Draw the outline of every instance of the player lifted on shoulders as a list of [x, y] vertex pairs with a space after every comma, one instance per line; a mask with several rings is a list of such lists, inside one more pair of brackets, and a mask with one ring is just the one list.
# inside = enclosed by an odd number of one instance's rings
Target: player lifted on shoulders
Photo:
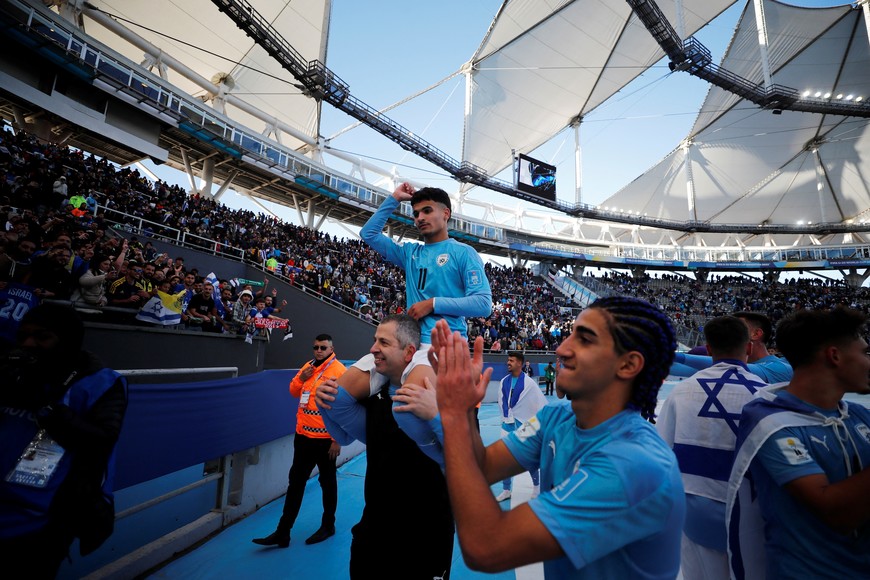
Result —
[[[417, 190], [409, 183], [402, 183], [382, 204], [363, 227], [360, 234], [364, 241], [390, 262], [405, 270], [407, 314], [420, 323], [423, 343], [401, 377], [401, 384], [426, 385], [426, 380], [435, 385], [435, 375], [427, 358], [431, 332], [438, 320], [444, 319], [451, 330], [467, 336], [466, 317], [487, 317], [492, 311], [492, 296], [482, 260], [476, 249], [448, 237], [448, 224], [452, 211], [448, 194], [441, 189], [428, 187]], [[352, 365], [336, 383], [359, 401], [379, 391], [387, 379], [375, 371], [375, 356], [370, 353]], [[404, 200], [409, 202], [413, 211], [414, 222], [425, 243], [397, 243], [382, 232], [389, 218]], [[403, 413], [396, 416], [399, 426], [408, 431], [406, 423], [418, 420], [410, 413]], [[328, 414], [328, 400], [318, 400], [323, 410]]]
[[[492, 294], [482, 261], [475, 248], [448, 237], [448, 222], [452, 214], [451, 204], [448, 194], [441, 189], [428, 187], [417, 190], [410, 183], [402, 183], [385, 200], [359, 232], [363, 240], [387, 260], [405, 270], [407, 313], [421, 324], [423, 345], [406, 372], [405, 380], [422, 385], [425, 376], [434, 383], [434, 375], [426, 357], [432, 330], [439, 319], [444, 319], [450, 328], [467, 337], [466, 317], [487, 317], [492, 311]], [[386, 380], [374, 371], [374, 356], [367, 355], [352, 366], [337, 383], [357, 398], [367, 397], [378, 389]], [[412, 207], [415, 224], [425, 243], [398, 243], [382, 233], [388, 219], [403, 201], [408, 201]], [[415, 372], [417, 366], [425, 367]]]

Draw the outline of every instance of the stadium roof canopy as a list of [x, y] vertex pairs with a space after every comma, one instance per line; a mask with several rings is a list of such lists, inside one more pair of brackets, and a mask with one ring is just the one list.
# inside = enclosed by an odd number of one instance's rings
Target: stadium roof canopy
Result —
[[[712, 86], [690, 133], [682, 144], [665, 158], [601, 205], [626, 208], [667, 219], [736, 224], [849, 223], [870, 220], [870, 119], [788, 111], [765, 110], [719, 88]], [[765, 5], [772, 82], [797, 89], [802, 95], [850, 100], [870, 98], [870, 46], [867, 26], [861, 10], [846, 6], [827, 8], [803, 8], [767, 1]], [[755, 14], [750, 3], [745, 8], [721, 67], [758, 84], [764, 83]], [[725, 235], [703, 234], [706, 245], [725, 243]], [[794, 235], [769, 241], [781, 246], [798, 241]], [[747, 235], [740, 243], [764, 245]], [[823, 236], [814, 242], [839, 243]]]
[[[670, 155], [601, 204], [654, 218], [746, 225], [861, 221], [870, 215], [868, 119], [783, 111], [777, 114], [713, 87], [689, 135]], [[494, 175], [512, 164], [514, 152], [530, 152], [603, 103], [665, 55], [625, 1], [601, 0], [513, 0], [504, 2], [468, 67], [472, 83], [471, 112], [464, 127], [462, 159]], [[208, 0], [124, 2], [92, 0], [92, 4], [120, 18], [120, 24], [190, 69], [191, 75], [168, 74], [171, 83], [226, 110], [228, 116], [259, 131], [265, 121], [250, 114], [250, 105], [274, 117], [264, 130], [281, 143], [306, 152], [319, 140], [319, 104], [302, 93], [282, 68]], [[851, 6], [817, 9], [800, 8], [765, 0], [772, 82], [837, 98], [870, 98], [870, 46], [862, 10]], [[777, 245], [861, 242], [856, 234], [809, 238], [797, 234], [773, 236], [673, 232], [565, 216], [547, 216], [548, 226], [536, 229], [573, 242], [686, 245]], [[304, 59], [326, 61], [330, 4], [329, 0], [249, 0], [251, 5], [290, 41]], [[753, 4], [748, 1], [721, 67], [756, 83], [764, 83]], [[85, 28], [88, 33], [139, 63], [147, 51], [101, 17], [86, 9]], [[684, 35], [690, 36], [733, 4], [734, 0], [682, 0]], [[489, 218], [510, 229], [512, 223], [498, 214], [518, 215], [516, 207], [496, 208], [488, 204]], [[672, 25], [679, 22], [672, 1], [660, 0], [658, 4]], [[161, 64], [152, 54], [145, 63], [158, 69]]]
[[[274, 117], [275, 128], [269, 128], [282, 144], [295, 148], [302, 148], [315, 142], [319, 128], [319, 105], [293, 85], [289, 74], [209, 0], [156, 0], [115, 3], [109, 0], [91, 0], [92, 4], [105, 13], [84, 10], [84, 28], [88, 34], [129, 58], [157, 72], [188, 93], [213, 103], [222, 89], [229, 97], [223, 104], [227, 116], [256, 130], [264, 128], [264, 121], [252, 116], [247, 107], [239, 106], [246, 103]], [[328, 21], [328, 2], [319, 0], [249, 0], [261, 16], [292, 39], [293, 47], [307, 60], [325, 60], [327, 37], [323, 30]], [[146, 55], [138, 40], [126, 35], [122, 26], [161, 51], [162, 57], [175, 59], [191, 70], [187, 76], [172, 70], [160, 71], [161, 61]], [[203, 84], [214, 85], [215, 90], [203, 89]], [[106, 27], [112, 21], [118, 22], [121, 26]], [[201, 77], [199, 82], [190, 79], [194, 75]]]
[[[665, 56], [664, 52], [624, 0], [579, 0], [556, 2], [541, 0], [517, 0], [504, 3], [471, 63], [473, 83], [472, 110], [465, 127], [463, 159], [494, 175], [512, 164], [514, 152], [531, 152], [600, 105]], [[736, 0], [684, 0], [686, 36], [693, 34], [728, 8]], [[666, 17], [675, 23], [675, 2], [667, 0], [658, 2]]]

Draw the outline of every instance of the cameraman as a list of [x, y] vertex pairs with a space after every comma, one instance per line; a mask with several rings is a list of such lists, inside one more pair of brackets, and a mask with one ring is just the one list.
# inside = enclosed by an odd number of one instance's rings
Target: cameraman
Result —
[[74, 538], [80, 538], [80, 551], [84, 556], [99, 547], [112, 532], [114, 519], [111, 461], [127, 406], [126, 380], [113, 370], [103, 367], [93, 356], [81, 350], [84, 333], [83, 324], [74, 309], [55, 304], [44, 304], [31, 309], [22, 319], [14, 347], [0, 357], [0, 480], [0, 561], [22, 563], [31, 578], [54, 578]]

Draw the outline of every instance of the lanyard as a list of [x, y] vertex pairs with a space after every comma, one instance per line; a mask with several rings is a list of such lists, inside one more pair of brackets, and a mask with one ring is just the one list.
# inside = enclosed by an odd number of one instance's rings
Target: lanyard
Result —
[[310, 398], [312, 392], [315, 391], [324, 374], [328, 368], [336, 359], [333, 354], [333, 358], [329, 362], [324, 365], [320, 373], [313, 382], [306, 381], [303, 385], [302, 393], [300, 398], [299, 407], [308, 407]]
[[334, 355], [332, 355], [332, 359], [326, 364], [320, 373], [317, 377], [317, 379], [314, 384], [317, 384], [320, 380], [326, 371], [329, 367], [336, 359]]
[[511, 409], [514, 407], [517, 401], [513, 400], [513, 394], [515, 390], [519, 387], [520, 380], [524, 380], [525, 378], [524, 374], [522, 371], [516, 378], [513, 385], [510, 390], [509, 399], [509, 405]]

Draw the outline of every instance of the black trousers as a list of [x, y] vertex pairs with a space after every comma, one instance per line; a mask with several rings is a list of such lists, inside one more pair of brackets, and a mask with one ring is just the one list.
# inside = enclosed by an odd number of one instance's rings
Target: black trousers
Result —
[[297, 433], [294, 438], [294, 457], [288, 478], [288, 488], [284, 504], [283, 513], [278, 525], [278, 531], [288, 533], [293, 526], [301, 506], [306, 484], [315, 466], [319, 468], [319, 482], [322, 492], [323, 510], [322, 525], [334, 526], [337, 500], [336, 461], [329, 458], [328, 452], [331, 445], [331, 438], [310, 438]]
[[[383, 530], [383, 535], [358, 534], [355, 526], [351, 545], [350, 572], [350, 580], [365, 580], [376, 577], [380, 580], [449, 580], [454, 543], [454, 535], [450, 529], [439, 532], [422, 528], [425, 532], [422, 537], [418, 535], [401, 537], [401, 534], [390, 534], [388, 530]], [[409, 506], [396, 505], [396, 509], [410, 509]]]

